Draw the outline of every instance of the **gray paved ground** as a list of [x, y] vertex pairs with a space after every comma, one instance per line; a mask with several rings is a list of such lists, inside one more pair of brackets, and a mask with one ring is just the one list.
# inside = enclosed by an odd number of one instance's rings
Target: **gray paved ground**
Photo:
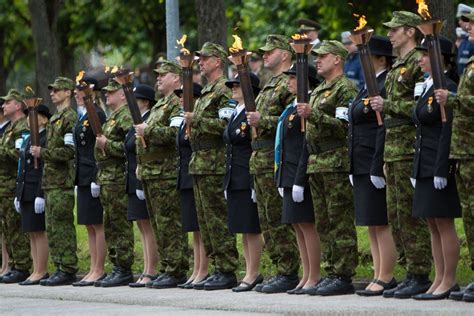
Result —
[[234, 293], [230, 291], [200, 291], [175, 289], [163, 290], [119, 288], [75, 288], [71, 286], [53, 288], [36, 286], [23, 287], [21, 286], [0, 284], [0, 315], [59, 315], [88, 315], [92, 314], [107, 315], [145, 314], [168, 315], [266, 315], [270, 314], [301, 315], [456, 315], [474, 315], [474, 304], [446, 300], [433, 302], [419, 302], [412, 300], [402, 300], [377, 298], [364, 298], [354, 295], [325, 298], [304, 296], [292, 296], [285, 294], [266, 295], [253, 292], [247, 293]]

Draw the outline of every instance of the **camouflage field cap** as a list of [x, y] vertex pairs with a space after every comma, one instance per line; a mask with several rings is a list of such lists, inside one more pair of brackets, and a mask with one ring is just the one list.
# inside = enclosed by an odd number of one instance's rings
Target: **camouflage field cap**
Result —
[[341, 42], [334, 40], [324, 40], [321, 45], [317, 48], [312, 50], [313, 55], [320, 55], [331, 54], [339, 56], [343, 59], [346, 59], [349, 53], [348, 51]]
[[109, 91], [116, 91], [122, 88], [122, 87], [114, 78], [110, 78], [108, 82], [108, 85], [103, 88], [102, 89], [102, 90]]
[[266, 44], [262, 47], [259, 48], [259, 50], [265, 52], [270, 51], [276, 48], [277, 48], [288, 51], [292, 53], [293, 53], [293, 51], [289, 43], [289, 38], [283, 35], [273, 34], [271, 34], [267, 36], [266, 40]]
[[198, 56], [214, 56], [219, 58], [223, 61], [226, 61], [228, 55], [225, 49], [220, 45], [215, 43], [207, 42], [205, 43], [204, 43], [200, 51], [197, 51], [196, 54]]
[[474, 10], [469, 13], [465, 13], [460, 16], [465, 20], [474, 21]]
[[74, 90], [75, 86], [75, 85], [74, 81], [68, 78], [64, 77], [57, 77], [53, 84], [48, 85], [48, 89], [69, 90]]
[[391, 21], [383, 23], [384, 26], [388, 28], [394, 28], [404, 26], [415, 27], [420, 24], [422, 23], [422, 17], [414, 13], [406, 11], [394, 11], [393, 14]]
[[6, 103], [6, 101], [15, 100], [19, 102], [23, 102], [23, 96], [18, 90], [14, 89], [10, 89], [7, 94], [8, 95], [0, 97], [0, 99], [4, 100]]
[[171, 73], [180, 74], [182, 73], [182, 67], [178, 64], [174, 62], [167, 60], [163, 60], [165, 61], [161, 61], [157, 69], [154, 69], [153, 71], [158, 74], [163, 74], [171, 72]]

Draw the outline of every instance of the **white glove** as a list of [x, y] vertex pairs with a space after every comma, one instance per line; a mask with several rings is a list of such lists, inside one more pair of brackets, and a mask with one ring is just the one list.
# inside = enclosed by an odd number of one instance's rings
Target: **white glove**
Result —
[[376, 176], [372, 176], [371, 174], [370, 179], [372, 183], [377, 189], [381, 189], [385, 187], [386, 183], [384, 178], [382, 177]]
[[145, 191], [136, 189], [136, 195], [139, 200], [145, 200], [145, 197], [144, 192]]
[[296, 185], [293, 185], [292, 190], [292, 198], [294, 202], [298, 203], [303, 202], [304, 198], [304, 187]]
[[440, 190], [444, 189], [447, 185], [447, 178], [441, 177], [436, 177], [435, 175], [433, 182], [435, 189]]
[[415, 178], [411, 178], [410, 176], [410, 180], [413, 188], [417, 187], [416, 186], [416, 179]]
[[353, 175], [351, 174], [349, 174], [349, 180], [352, 187], [353, 185]]
[[98, 198], [100, 194], [100, 185], [95, 184], [97, 183], [92, 182], [91, 185], [91, 194], [93, 198]]
[[279, 195], [280, 195], [282, 199], [284, 195], [284, 188], [278, 188]]
[[227, 202], [227, 190], [224, 190], [224, 198]]
[[253, 189], [252, 188], [251, 194], [251, 198], [253, 202], [253, 203], [257, 203], [256, 191]]
[[36, 214], [40, 214], [44, 213], [45, 205], [45, 200], [43, 198], [37, 197], [36, 198], [34, 204], [35, 208], [34, 209]]
[[15, 196], [14, 202], [14, 206], [17, 213], [21, 214], [21, 210], [20, 203]]

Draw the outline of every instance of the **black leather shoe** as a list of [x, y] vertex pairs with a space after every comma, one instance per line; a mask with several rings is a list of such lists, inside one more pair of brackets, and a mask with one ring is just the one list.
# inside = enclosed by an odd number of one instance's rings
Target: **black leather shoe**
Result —
[[465, 293], [464, 291], [454, 291], [450, 293], [449, 298], [450, 299], [457, 301], [462, 301], [463, 299], [463, 297]]
[[3, 277], [7, 276], [10, 272], [11, 271], [7, 271], [7, 272], [0, 276], [0, 283], [3, 283]]
[[49, 274], [47, 272], [42, 278], [35, 280], [28, 279], [19, 283], [19, 285], [25, 286], [30, 285], [39, 285], [41, 280], [45, 280], [49, 278]]
[[399, 283], [398, 284], [395, 288], [387, 290], [386, 289], [383, 293], [383, 297], [386, 298], [393, 298], [395, 292], [402, 289], [406, 287], [413, 277], [411, 274], [407, 274], [407, 275], [406, 279]]
[[258, 275], [254, 281], [255, 282], [249, 283], [241, 281], [239, 285], [233, 288], [232, 289], [233, 292], [241, 292], [250, 291], [258, 284], [263, 282], [263, 277], [262, 275]]
[[299, 281], [299, 279], [297, 275], [278, 275], [274, 281], [267, 284], [262, 288], [261, 292], [264, 293], [270, 294], [277, 293], [285, 293], [289, 290], [294, 288], [298, 285]]
[[128, 285], [128, 284], [133, 282], [133, 275], [131, 270], [118, 267], [115, 272], [115, 273], [112, 277], [107, 280], [107, 278], [106, 278], [102, 281], [100, 286], [105, 288], [110, 287], [115, 287]]
[[315, 295], [326, 296], [344, 295], [349, 294], [354, 294], [355, 289], [350, 278], [340, 277], [336, 277], [332, 279], [332, 282], [329, 282], [325, 285], [321, 286], [316, 290]]
[[431, 285], [431, 281], [429, 280], [427, 275], [417, 275], [419, 276], [414, 276], [406, 285], [405, 287], [399, 290], [395, 291], [393, 296], [394, 298], [405, 299], [413, 297], [415, 295], [424, 293], [429, 289]]
[[335, 278], [330, 276], [330, 277], [321, 278], [318, 283], [308, 288], [304, 289], [305, 294], [312, 296], [318, 295], [317, 294], [317, 290], [321, 287], [323, 287], [333, 282], [334, 279]]
[[212, 280], [205, 282], [204, 286], [204, 290], [216, 290], [231, 289], [237, 285], [237, 281], [236, 276], [234, 272], [228, 272], [226, 273], [222, 272], [218, 272], [214, 278]]
[[257, 292], [262, 292], [262, 290], [264, 286], [273, 282], [277, 279], [278, 276], [273, 276], [268, 279], [263, 281], [263, 282], [256, 285], [254, 289]]
[[28, 271], [13, 269], [11, 271], [2, 278], [2, 282], [6, 284], [18, 283], [26, 280], [29, 276], [29, 272]]
[[217, 273], [213, 273], [213, 274], [202, 280], [198, 282], [192, 283], [193, 285], [193, 289], [199, 290], [203, 290], [206, 282], [211, 281], [216, 277], [217, 277]]
[[156, 289], [175, 288], [177, 287], [177, 285], [186, 281], [186, 276], [176, 277], [168, 273], [165, 273], [159, 280], [155, 280], [152, 285], [152, 288]]
[[[157, 279], [158, 275], [142, 274], [138, 279], [136, 282], [129, 283], [128, 286], [134, 288], [141, 288], [146, 287], [146, 284], [151, 283], [152, 286], [154, 280], [155, 281]], [[140, 282], [143, 278], [147, 278], [151, 280], [145, 283]]]
[[94, 286], [97, 281], [99, 283], [107, 277], [107, 275], [105, 272], [103, 275], [96, 280], [95, 281], [91, 281], [81, 280], [77, 282], [72, 283], [72, 286], [77, 287], [83, 287], [90, 286]]
[[57, 286], [70, 285], [76, 281], [76, 275], [72, 273], [69, 273], [59, 270], [57, 272], [52, 275], [52, 276], [45, 280], [40, 281], [40, 285], [49, 286]]
[[101, 287], [102, 283], [102, 282], [111, 280], [111, 279], [115, 277], [116, 272], [116, 268], [113, 268], [112, 272], [110, 274], [106, 274], [105, 273], [104, 278], [99, 279], [95, 281], [94, 280], [93, 286], [96, 287]]
[[446, 291], [442, 293], [438, 294], [428, 293], [424, 293], [418, 294], [413, 296], [413, 299], [418, 300], [438, 300], [445, 299], [449, 297], [451, 292], [460, 290], [459, 286], [456, 283], [455, 285]]
[[365, 290], [367, 289], [355, 291], [355, 293], [360, 296], [378, 296], [383, 295], [384, 291], [392, 289], [397, 287], [397, 283], [394, 277], [389, 283], [384, 282], [380, 280], [375, 280], [372, 282], [382, 286], [383, 288], [380, 290]]
[[287, 291], [285, 292], [290, 295], [294, 295], [295, 293], [296, 292], [301, 289], [303, 288], [300, 286], [298, 286], [294, 288]]
[[177, 287], [183, 289], [187, 289], [189, 285], [190, 286], [191, 285], [194, 280], [195, 279], [190, 279], [185, 282], [177, 285]]
[[474, 302], [474, 292], [470, 291], [472, 292], [465, 292], [463, 296], [463, 301], [468, 302]]

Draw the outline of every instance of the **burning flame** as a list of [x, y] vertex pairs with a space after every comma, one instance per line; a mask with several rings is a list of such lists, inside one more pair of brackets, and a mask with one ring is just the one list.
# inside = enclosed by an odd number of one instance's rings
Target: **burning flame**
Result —
[[190, 51], [184, 47], [184, 45], [187, 40], [187, 35], [185, 34], [183, 34], [180, 40], [177, 40], [177, 45], [181, 47], [180, 52], [186, 55], [190, 54]]
[[424, 0], [416, 0], [416, 2], [418, 5], [418, 12], [422, 17], [425, 20], [431, 19], [431, 16], [429, 12], [428, 6], [425, 2]]
[[307, 35], [305, 34], [297, 34], [299, 33], [295, 34], [291, 36], [293, 40], [296, 40], [307, 39]]
[[116, 65], [114, 66], [113, 67], [110, 72], [112, 74], [114, 74], [119, 71], [119, 67]]
[[366, 16], [365, 15], [355, 14], [354, 12], [353, 16], [357, 18], [358, 18], [358, 26], [353, 30], [355, 31], [359, 31], [363, 29], [367, 24]]
[[25, 92], [29, 94], [34, 95], [34, 90], [30, 87], [32, 86], [26, 86], [25, 88]]
[[107, 65], [106, 64], [104, 71], [105, 73], [109, 73], [110, 71], [110, 67]]
[[82, 80], [85, 74], [86, 73], [82, 70], [80, 71], [79, 71], [78, 75], [77, 75], [75, 80], [77, 85], [79, 85], [81, 80]]
[[232, 35], [234, 39], [234, 44], [233, 42], [232, 47], [229, 48], [229, 51], [232, 53], [236, 53], [242, 50], [243, 50], [243, 44], [241, 38], [237, 35]]

